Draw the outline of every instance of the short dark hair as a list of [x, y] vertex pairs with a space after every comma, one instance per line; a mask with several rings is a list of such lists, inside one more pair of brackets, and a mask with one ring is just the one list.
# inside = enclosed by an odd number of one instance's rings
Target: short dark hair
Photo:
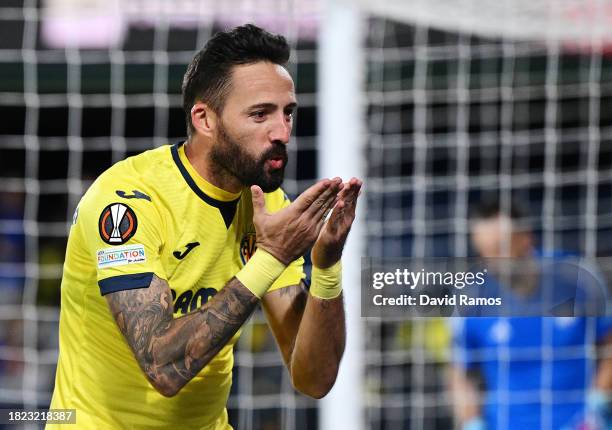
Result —
[[524, 231], [529, 231], [529, 211], [525, 205], [513, 197], [508, 201], [500, 199], [496, 194], [487, 194], [480, 201], [471, 208], [470, 218], [474, 221], [481, 220], [488, 220], [496, 217], [500, 215], [504, 215], [510, 218], [513, 224], [518, 228]]
[[217, 113], [222, 113], [225, 100], [230, 87], [232, 68], [237, 65], [249, 64], [261, 61], [265, 61], [284, 66], [288, 62], [290, 54], [290, 48], [285, 38], [281, 35], [274, 35], [252, 24], [248, 24], [234, 28], [229, 31], [216, 33], [194, 57], [187, 69], [182, 83], [183, 107], [186, 117], [188, 134], [195, 130], [191, 121], [191, 110], [196, 100], [200, 100], [206, 103]]

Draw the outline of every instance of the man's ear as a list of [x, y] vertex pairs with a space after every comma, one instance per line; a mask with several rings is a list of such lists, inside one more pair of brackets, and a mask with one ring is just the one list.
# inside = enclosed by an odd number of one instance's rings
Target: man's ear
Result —
[[201, 102], [196, 102], [191, 109], [191, 121], [196, 131], [201, 134], [208, 137], [212, 137], [216, 129], [218, 119], [217, 114], [213, 111], [208, 104]]
[[534, 246], [533, 235], [529, 232], [522, 231], [515, 233], [513, 240], [514, 244], [518, 248], [517, 250], [521, 256], [529, 255]]

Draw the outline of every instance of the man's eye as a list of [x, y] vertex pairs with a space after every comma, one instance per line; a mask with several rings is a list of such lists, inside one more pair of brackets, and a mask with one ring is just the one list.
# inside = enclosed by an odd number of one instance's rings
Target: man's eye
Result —
[[266, 115], [264, 111], [256, 111], [252, 113], [251, 116], [257, 119], [263, 119], [265, 116]]

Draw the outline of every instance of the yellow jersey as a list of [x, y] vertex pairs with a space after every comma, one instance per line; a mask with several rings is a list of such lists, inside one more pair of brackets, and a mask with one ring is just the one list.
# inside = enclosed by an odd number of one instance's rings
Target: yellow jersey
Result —
[[[174, 397], [165, 398], [150, 385], [110, 312], [104, 295], [121, 290], [148, 287], [154, 274], [168, 282], [174, 302], [174, 318], [179, 317], [197, 309], [224, 286], [246, 263], [255, 250], [255, 230], [252, 220], [253, 208], [249, 189], [233, 194], [218, 188], [204, 180], [188, 162], [182, 143], [148, 151], [115, 164], [96, 180], [82, 198], [75, 213], [68, 241], [61, 288], [60, 349], [51, 409], [76, 409], [77, 429], [120, 429], [156, 428], [229, 429], [226, 406], [232, 380], [233, 348], [240, 332]], [[298, 284], [304, 276], [302, 257], [289, 265], [270, 290]], [[265, 195], [268, 211], [274, 212], [288, 205], [289, 201], [281, 188]]]

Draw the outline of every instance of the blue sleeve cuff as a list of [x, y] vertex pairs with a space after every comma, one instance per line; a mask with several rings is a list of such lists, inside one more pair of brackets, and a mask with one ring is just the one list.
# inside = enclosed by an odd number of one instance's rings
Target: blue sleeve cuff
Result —
[[602, 391], [597, 389], [593, 389], [588, 393], [587, 400], [587, 407], [590, 411], [600, 413], [607, 413], [609, 409], [610, 395]]
[[144, 273], [121, 275], [108, 278], [98, 281], [99, 288], [102, 296], [114, 292], [133, 289], [148, 288], [152, 280], [153, 272], [148, 272]]
[[475, 417], [463, 424], [462, 429], [463, 430], [484, 430], [487, 428], [483, 419], [479, 417]]

